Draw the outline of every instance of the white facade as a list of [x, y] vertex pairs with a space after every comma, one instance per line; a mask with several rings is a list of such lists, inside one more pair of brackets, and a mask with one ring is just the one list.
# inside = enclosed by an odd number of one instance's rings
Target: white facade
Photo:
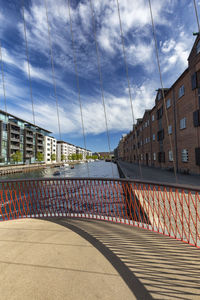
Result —
[[54, 138], [49, 136], [45, 136], [44, 139], [44, 157], [45, 163], [51, 163], [56, 161], [56, 159], [53, 161], [51, 158], [52, 154], [55, 154], [56, 157], [57, 150], [56, 148], [57, 140]]
[[62, 161], [62, 155], [64, 155], [66, 159], [63, 161], [67, 161], [70, 154], [71, 156], [74, 153], [76, 153], [76, 146], [73, 145], [63, 141], [58, 141], [57, 146], [57, 161], [60, 162]]

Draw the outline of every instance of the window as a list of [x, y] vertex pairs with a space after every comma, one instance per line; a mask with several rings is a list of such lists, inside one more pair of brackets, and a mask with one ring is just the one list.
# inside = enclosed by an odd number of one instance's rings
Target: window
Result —
[[152, 116], [152, 122], [155, 120], [154, 113]]
[[182, 162], [188, 162], [188, 150], [187, 149], [183, 149], [181, 153]]
[[153, 160], [156, 161], [156, 153], [154, 151], [153, 156]]
[[197, 54], [200, 53], [200, 40], [199, 40], [196, 47]]
[[172, 125], [169, 125], [168, 128], [168, 134], [172, 134]]
[[195, 71], [195, 73], [191, 75], [191, 80], [192, 90], [196, 89], [197, 87], [197, 74]]
[[159, 152], [158, 155], [158, 162], [161, 162], [159, 163], [164, 162], [165, 162], [165, 152]]
[[147, 120], [147, 126], [149, 126], [149, 120]]
[[180, 120], [180, 129], [185, 129], [186, 127], [186, 118], [184, 118]]
[[195, 148], [195, 155], [196, 161], [196, 165], [200, 166], [200, 148]]
[[142, 127], [140, 127], [140, 131], [142, 132]]
[[161, 119], [163, 114], [163, 105], [161, 108], [157, 110], [157, 120]]
[[143, 154], [141, 154], [141, 160], [143, 160]]
[[185, 91], [184, 86], [183, 84], [179, 89], [179, 98], [183, 96]]
[[157, 137], [157, 141], [162, 141], [164, 138], [164, 129], [163, 129], [159, 131], [158, 130]]
[[169, 161], [173, 161], [173, 153], [170, 149], [169, 154]]
[[155, 141], [155, 135], [154, 133], [152, 137], [153, 141]]
[[193, 121], [194, 127], [196, 127], [200, 126], [200, 110], [196, 110], [198, 111], [193, 112]]
[[141, 147], [142, 145], [142, 139], [141, 141]]
[[147, 122], [145, 122], [145, 129], [147, 126]]
[[171, 99], [168, 99], [166, 103], [166, 108], [168, 109], [171, 105]]

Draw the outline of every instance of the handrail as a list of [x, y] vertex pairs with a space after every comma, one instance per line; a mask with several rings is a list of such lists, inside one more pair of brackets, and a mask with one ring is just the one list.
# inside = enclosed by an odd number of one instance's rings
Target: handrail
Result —
[[0, 183], [4, 182], [11, 182], [34, 181], [50, 181], [55, 180], [53, 181], [66, 180], [84, 180], [82, 179], [88, 180], [92, 180], [111, 181], [118, 181], [135, 183], [139, 183], [153, 185], [167, 187], [171, 187], [180, 189], [193, 190], [200, 192], [200, 186], [191, 185], [187, 184], [162, 182], [156, 181], [152, 181], [140, 179], [122, 178], [115, 178], [95, 177], [44, 177], [46, 178], [43, 177], [39, 178], [26, 178], [14, 179], [0, 179]]
[[42, 217], [58, 217], [56, 216], [71, 217], [90, 218], [126, 224], [135, 226], [174, 238], [195, 246], [200, 248], [200, 188], [196, 187], [173, 184], [155, 183], [144, 180], [103, 178], [54, 178], [19, 179], [3, 180], [0, 181], [0, 221], [29, 217], [37, 218]]

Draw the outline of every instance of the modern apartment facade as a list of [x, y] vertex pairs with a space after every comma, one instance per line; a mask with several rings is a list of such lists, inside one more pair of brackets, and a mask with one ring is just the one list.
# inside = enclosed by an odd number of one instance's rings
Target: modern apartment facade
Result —
[[45, 144], [44, 151], [44, 157], [45, 163], [52, 163], [56, 162], [57, 152], [57, 140], [53, 137], [49, 136], [45, 136], [44, 139], [44, 146]]
[[158, 89], [154, 107], [150, 110], [145, 111], [143, 118], [138, 119], [131, 132], [124, 138], [120, 140], [117, 150], [119, 158], [131, 162], [139, 163], [148, 166], [153, 166], [159, 168], [175, 169], [180, 172], [195, 174], [200, 174], [200, 36], [198, 36], [194, 44], [188, 59], [188, 67], [174, 83], [169, 89]]
[[37, 153], [39, 152], [44, 153], [44, 140], [45, 136], [48, 136], [51, 132], [22, 119], [1, 110], [0, 111], [0, 165], [5, 165], [14, 163], [13, 160], [13, 156], [17, 151], [21, 153], [21, 159], [20, 163], [28, 164], [37, 162]]
[[[68, 161], [68, 157], [73, 154], [76, 154], [76, 146], [67, 142], [63, 141], [57, 141], [57, 162], [66, 161]], [[64, 158], [66, 159], [63, 159]]]

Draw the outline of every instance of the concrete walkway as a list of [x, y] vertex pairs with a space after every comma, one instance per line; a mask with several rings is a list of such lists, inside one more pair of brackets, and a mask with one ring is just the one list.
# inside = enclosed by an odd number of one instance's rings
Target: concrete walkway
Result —
[[[162, 169], [155, 168], [151, 167], [141, 166], [142, 172], [142, 179], [152, 181], [172, 183], [176, 183], [176, 180], [173, 172], [172, 172]], [[121, 161], [118, 162], [123, 172], [127, 178], [136, 179], [141, 179], [140, 170], [138, 165], [137, 164]], [[191, 185], [198, 186], [200, 185], [200, 176], [196, 175], [191, 175], [177, 174], [178, 183], [181, 184]]]
[[0, 300], [7, 300], [16, 299], [22, 300], [26, 299], [49, 300], [62, 299], [74, 300], [89, 299], [93, 300], [98, 299], [135, 299], [127, 286], [116, 270], [102, 254], [86, 240], [67, 228], [51, 222], [33, 219], [22, 219], [24, 220], [9, 221], [0, 223]]
[[81, 299], [192, 299], [199, 299], [200, 291], [200, 250], [180, 242], [158, 234], [141, 229], [125, 225], [93, 220], [58, 218], [52, 218], [48, 220], [27, 219], [12, 221], [0, 222], [0, 299]]

